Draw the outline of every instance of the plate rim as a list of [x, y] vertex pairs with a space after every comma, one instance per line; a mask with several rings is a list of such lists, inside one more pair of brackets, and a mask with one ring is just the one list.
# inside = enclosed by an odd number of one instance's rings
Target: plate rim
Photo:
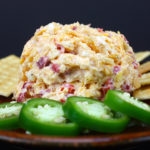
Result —
[[144, 131], [128, 133], [124, 133], [108, 135], [104, 136], [105, 135], [93, 135], [77, 136], [73, 137], [67, 136], [69, 137], [59, 136], [53, 136], [33, 135], [29, 135], [24, 133], [20, 133], [16, 131], [2, 131], [1, 129], [0, 134], [0, 140], [1, 142], [17, 144], [18, 145], [39, 146], [43, 146], [48, 147], [46, 146], [65, 147], [99, 147], [118, 146], [127, 145], [146, 142], [150, 141], [150, 130], [148, 131]]

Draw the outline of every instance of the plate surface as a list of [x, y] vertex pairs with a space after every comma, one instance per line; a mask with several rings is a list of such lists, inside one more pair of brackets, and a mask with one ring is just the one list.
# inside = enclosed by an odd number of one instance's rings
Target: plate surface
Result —
[[[112, 147], [120, 146], [135, 145], [140, 144], [144, 142], [149, 142], [150, 140], [150, 127], [143, 125], [140, 124], [135, 126], [129, 127], [122, 133], [118, 134], [106, 134], [94, 133], [86, 134], [74, 137], [49, 136], [29, 135], [25, 134], [25, 131], [21, 130], [21, 129], [14, 131], [0, 131], [0, 142], [12, 143], [15, 144], [19, 145], [24, 146], [41, 147], [49, 147], [53, 146], [58, 147], [104, 147], [114, 146]], [[9, 98], [0, 97], [0, 103], [8, 101], [12, 100]]]

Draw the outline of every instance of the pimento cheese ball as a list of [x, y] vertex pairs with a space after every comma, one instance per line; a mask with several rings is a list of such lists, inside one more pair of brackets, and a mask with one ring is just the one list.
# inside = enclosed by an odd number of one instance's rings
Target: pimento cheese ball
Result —
[[139, 80], [139, 76], [138, 67], [139, 65], [135, 59], [134, 53], [127, 40], [124, 35], [119, 32], [117, 33], [110, 31], [104, 31], [100, 28], [93, 28], [88, 25], [84, 25], [77, 22], [77, 23], [67, 25], [63, 25], [58, 23], [53, 22], [45, 26], [42, 26], [38, 29], [36, 31], [34, 35], [25, 45], [21, 56], [20, 67], [20, 76], [17, 87], [14, 93], [14, 98], [19, 102], [23, 102], [31, 98], [47, 98], [56, 100], [62, 102], [66, 101], [67, 97], [72, 96], [78, 96], [89, 97], [101, 100], [109, 89], [115, 89], [130, 92], [140, 87]]

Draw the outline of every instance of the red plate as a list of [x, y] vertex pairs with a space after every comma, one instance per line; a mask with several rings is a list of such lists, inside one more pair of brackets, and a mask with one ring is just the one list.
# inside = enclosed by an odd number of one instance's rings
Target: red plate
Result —
[[[146, 126], [142, 126], [140, 123], [138, 126], [128, 127], [123, 133], [117, 134], [108, 134], [92, 133], [78, 136], [74, 137], [48, 136], [30, 135], [24, 134], [26, 133], [22, 130], [10, 131], [0, 131], [0, 142], [4, 142], [11, 143], [18, 145], [25, 146], [45, 147], [52, 147], [50, 146], [60, 147], [106, 147], [104, 148], [111, 146], [115, 147], [118, 146], [123, 146], [127, 145], [136, 144], [136, 145], [144, 142], [149, 142], [150, 140], [150, 127]], [[11, 100], [11, 98], [7, 99], [9, 98], [0, 97], [0, 103], [5, 102]]]

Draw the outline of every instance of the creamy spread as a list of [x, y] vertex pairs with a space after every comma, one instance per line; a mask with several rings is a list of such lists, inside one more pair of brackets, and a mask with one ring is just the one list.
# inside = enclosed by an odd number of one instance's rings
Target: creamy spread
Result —
[[100, 28], [93, 28], [87, 25], [76, 23], [68, 25], [64, 25], [57, 23], [53, 22], [36, 30], [34, 35], [25, 45], [21, 56], [20, 69], [20, 77], [14, 95], [18, 102], [23, 102], [31, 98], [41, 97], [46, 98], [53, 99], [58, 101], [65, 102], [68, 96], [82, 96], [94, 98], [101, 99], [105, 96], [106, 92], [110, 89], [115, 89], [130, 92], [140, 87], [139, 80], [138, 64], [135, 59], [134, 53], [127, 40], [124, 35], [119, 32], [117, 33], [110, 31], [104, 31]]

